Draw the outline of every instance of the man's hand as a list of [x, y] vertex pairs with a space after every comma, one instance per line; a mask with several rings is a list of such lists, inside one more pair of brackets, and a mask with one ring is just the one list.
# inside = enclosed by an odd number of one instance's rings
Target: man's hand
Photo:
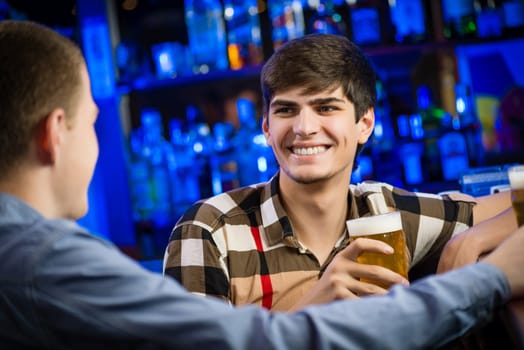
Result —
[[479, 258], [481, 254], [485, 253], [481, 247], [480, 238], [475, 232], [470, 229], [455, 236], [447, 243], [442, 252], [437, 269], [437, 273], [441, 273], [469, 264], [476, 262]]
[[335, 256], [314, 288], [297, 303], [293, 308], [294, 311], [308, 305], [325, 303], [338, 299], [351, 298], [355, 298], [360, 296], [378, 294], [386, 294], [387, 290], [373, 284], [362, 282], [358, 279], [362, 278], [376, 280], [387, 284], [395, 284], [400, 283], [406, 285], [410, 283], [402, 276], [388, 269], [374, 265], [367, 265], [356, 262], [358, 256], [365, 252], [370, 252], [386, 254], [393, 254], [393, 248], [385, 243], [377, 240], [362, 238], [358, 238], [342, 251]]
[[473, 226], [469, 229], [453, 237], [446, 245], [441, 255], [437, 270], [437, 274], [453, 269], [475, 262], [483, 255], [488, 253], [493, 249], [517, 228], [517, 222], [512, 208], [509, 208], [498, 215]]
[[500, 269], [506, 276], [510, 285], [511, 291], [513, 297], [520, 297], [524, 296], [524, 274], [522, 271], [524, 264], [524, 255], [523, 251], [524, 247], [524, 226], [513, 233], [506, 239], [491, 253], [486, 257], [483, 261], [494, 265]]

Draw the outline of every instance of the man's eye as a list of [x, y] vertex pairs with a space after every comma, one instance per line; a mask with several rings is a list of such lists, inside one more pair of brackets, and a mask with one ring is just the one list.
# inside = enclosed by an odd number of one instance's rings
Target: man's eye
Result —
[[280, 108], [276, 109], [274, 113], [277, 114], [288, 114], [292, 113], [293, 109], [291, 108], [285, 107]]
[[319, 110], [321, 113], [326, 113], [331, 112], [337, 110], [337, 108], [333, 106], [321, 106], [320, 105]]

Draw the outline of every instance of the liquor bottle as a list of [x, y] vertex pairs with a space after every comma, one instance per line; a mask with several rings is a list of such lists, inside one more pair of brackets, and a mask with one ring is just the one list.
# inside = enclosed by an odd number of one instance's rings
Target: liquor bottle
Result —
[[478, 37], [482, 38], [491, 37], [498, 37], [502, 35], [503, 26], [503, 13], [501, 5], [499, 0], [476, 0], [475, 3], [476, 17]]
[[143, 133], [142, 126], [131, 131], [130, 136], [130, 141], [131, 155], [129, 172], [133, 219], [136, 240], [140, 255], [144, 259], [153, 258], [156, 254], [155, 236], [152, 219], [152, 215], [155, 205], [152, 196], [153, 191], [151, 179], [149, 161], [142, 155]]
[[524, 1], [520, 0], [504, 0], [502, 4], [504, 23], [504, 35], [509, 36], [521, 36], [524, 31]]
[[471, 89], [469, 86], [460, 83], [455, 85], [456, 109], [457, 114], [456, 118], [457, 122], [455, 129], [460, 131], [464, 136], [466, 140], [466, 144], [469, 161], [469, 165], [472, 167], [477, 167], [483, 165], [485, 153], [482, 141], [482, 130], [481, 123], [475, 110]]
[[227, 43], [225, 27], [223, 17], [223, 9], [219, 0], [185, 0], [184, 4], [185, 8], [185, 18], [188, 32], [189, 42], [194, 64], [193, 71], [195, 74], [204, 73], [214, 70], [224, 70], [229, 68], [227, 53]]
[[355, 43], [362, 46], [370, 46], [388, 44], [393, 41], [393, 28], [391, 20], [391, 14], [387, 0], [358, 0], [352, 2], [349, 9], [350, 15], [350, 36]]
[[235, 154], [235, 150], [231, 141], [235, 131], [233, 124], [226, 122], [218, 122], [213, 126], [214, 144], [213, 151], [210, 156], [210, 161], [213, 195], [217, 195], [226, 191], [239, 187], [238, 172], [238, 167]]
[[151, 196], [152, 192], [150, 177], [150, 169], [148, 161], [142, 154], [143, 134], [142, 128], [138, 128], [131, 131], [130, 136], [130, 167], [129, 169], [131, 196], [133, 212], [133, 221], [136, 223], [149, 221], [151, 217], [150, 215], [153, 210], [154, 206], [153, 200]]
[[[347, 35], [346, 23], [343, 15], [339, 12], [337, 7], [341, 6], [343, 2], [342, 0], [319, 0], [321, 1], [311, 3], [309, 7], [309, 11], [305, 11], [305, 15], [307, 24], [307, 33], [333, 34], [342, 35]], [[309, 12], [313, 12], [310, 15]]]
[[141, 122], [144, 134], [144, 138], [141, 150], [141, 154], [148, 162], [150, 168], [151, 196], [154, 206], [151, 215], [151, 219], [155, 227], [160, 228], [164, 228], [171, 224], [172, 217], [171, 214], [171, 187], [169, 178], [168, 159], [170, 149], [170, 145], [165, 139], [162, 118], [159, 112], [153, 109], [144, 109], [141, 114]]
[[425, 85], [422, 85], [417, 88], [417, 106], [418, 110], [415, 115], [420, 115], [420, 121], [422, 121], [424, 149], [424, 159], [423, 164], [426, 165], [428, 181], [438, 181], [442, 179], [441, 164], [438, 143], [438, 139], [441, 137], [443, 120], [447, 113], [442, 109], [435, 106], [432, 101], [431, 93], [429, 87]]
[[444, 37], [448, 39], [457, 39], [472, 38], [477, 36], [477, 26], [475, 14], [475, 7], [474, 0], [442, 0], [442, 8], [444, 24]]
[[130, 139], [132, 154], [130, 172], [133, 214], [133, 219], [135, 226], [136, 239], [140, 250], [141, 258], [148, 259], [158, 256], [163, 248], [163, 240], [161, 234], [166, 232], [172, 227], [171, 199], [170, 201], [171, 192], [168, 169], [169, 146], [163, 137], [162, 120], [158, 111], [151, 109], [143, 109], [141, 116], [141, 126], [131, 132]]
[[376, 102], [374, 110], [375, 114], [375, 122], [374, 131], [372, 137], [373, 149], [381, 152], [379, 153], [386, 153], [392, 151], [396, 142], [394, 130], [391, 119], [391, 108], [386, 88], [383, 81], [377, 78], [376, 85]]
[[237, 109], [240, 125], [236, 133], [233, 141], [238, 169], [238, 178], [240, 186], [245, 186], [269, 180], [271, 176], [275, 174], [278, 167], [271, 147], [267, 145], [266, 139], [259, 126], [256, 114], [256, 107], [253, 101], [245, 98], [239, 98], [236, 102]]
[[422, 163], [423, 148], [423, 144], [419, 142], [408, 142], [400, 144], [402, 145], [399, 148], [399, 157], [402, 161], [403, 171], [404, 177], [404, 181], [406, 185], [417, 185], [423, 183], [425, 179], [424, 174]]
[[446, 131], [438, 141], [439, 151], [441, 159], [442, 175], [444, 180], [450, 181], [453, 180], [458, 180], [461, 174], [469, 168], [468, 156], [466, 142], [464, 135], [457, 131]]
[[213, 146], [214, 142], [209, 125], [204, 120], [198, 108], [193, 105], [188, 105], [186, 108], [187, 131], [186, 132], [189, 146], [194, 154], [194, 162], [193, 167], [198, 179], [200, 194], [200, 198], [206, 198], [213, 195], [212, 184], [210, 161], [210, 157], [213, 151]]
[[450, 181], [459, 179], [462, 173], [464, 173], [469, 167], [470, 162], [468, 148], [466, 140], [466, 134], [463, 123], [467, 118], [461, 118], [461, 114], [466, 110], [465, 106], [466, 102], [462, 96], [458, 93], [457, 88], [455, 88], [456, 103], [455, 103], [457, 113], [452, 114], [446, 113], [443, 118], [441, 127], [442, 131], [441, 136], [438, 141], [439, 152], [441, 161], [442, 176], [444, 180]]
[[233, 144], [235, 151], [237, 165], [239, 170], [238, 174], [239, 186], [246, 186], [258, 182], [259, 181], [257, 161], [258, 157], [257, 150], [254, 143], [254, 137], [261, 132], [257, 127], [257, 121], [255, 104], [251, 100], [244, 98], [239, 98], [236, 102], [237, 111], [239, 122], [239, 127], [234, 137]]
[[428, 28], [426, 20], [427, 18], [425, 11], [423, 0], [397, 0], [389, 2], [391, 14], [391, 18], [395, 31], [395, 41], [398, 43], [418, 43], [424, 41], [428, 38]]
[[258, 14], [259, 12], [257, 0], [224, 0], [224, 17], [226, 21], [226, 25], [228, 42], [228, 47], [227, 51], [231, 69], [237, 70], [247, 66], [254, 66], [262, 64], [264, 59], [260, 23]]
[[153, 61], [154, 61], [155, 67], [156, 76], [161, 79], [166, 78], [172, 78], [177, 76], [176, 68], [176, 61], [175, 57], [180, 54], [177, 50], [177, 44], [173, 42], [163, 42], [152, 45], [151, 49]]
[[397, 157], [394, 156], [396, 152], [395, 147], [397, 143], [395, 132], [391, 117], [391, 107], [385, 85], [382, 80], [377, 79], [376, 84], [377, 98], [374, 110], [375, 118], [375, 122], [374, 131], [371, 138], [371, 150], [370, 154], [374, 165], [375, 176], [378, 180], [386, 182], [393, 182], [400, 177], [401, 171]]
[[410, 115], [402, 114], [397, 117], [397, 127], [399, 138], [396, 149], [398, 149], [397, 156], [402, 165], [403, 181], [405, 185], [412, 186], [423, 183], [427, 178], [427, 172], [422, 166], [424, 151], [424, 146], [423, 142], [424, 132], [422, 125], [422, 118], [419, 112]]
[[173, 212], [174, 217], [178, 217], [183, 214], [188, 207], [195, 202], [200, 199], [200, 186], [199, 175], [200, 171], [196, 161], [196, 154], [193, 148], [188, 134], [183, 131], [182, 121], [178, 119], [172, 119], [169, 124], [170, 130], [170, 139], [172, 147], [172, 151], [169, 158], [169, 169], [170, 175]]
[[397, 155], [402, 165], [403, 180], [405, 185], [417, 185], [423, 182], [425, 177], [422, 167], [422, 157], [424, 153], [424, 145], [421, 140], [424, 136], [424, 131], [422, 128], [422, 119], [420, 114], [416, 113], [411, 115], [406, 114], [402, 114], [397, 117], [397, 127], [399, 139], [397, 145], [398, 153]]
[[270, 20], [272, 25], [272, 37], [274, 50], [276, 49], [284, 43], [295, 38], [302, 37], [305, 33], [305, 24], [303, 6], [301, 0], [268, 0], [267, 2]]

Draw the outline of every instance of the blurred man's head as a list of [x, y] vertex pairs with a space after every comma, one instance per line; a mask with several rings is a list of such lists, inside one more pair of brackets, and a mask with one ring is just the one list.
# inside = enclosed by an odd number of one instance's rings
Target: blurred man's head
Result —
[[0, 154], [0, 181], [15, 181], [20, 175], [31, 171], [32, 175], [43, 174], [50, 189], [52, 203], [44, 214], [59, 217], [76, 218], [84, 215], [87, 209], [87, 188], [91, 179], [98, 154], [98, 146], [94, 126], [98, 110], [91, 96], [90, 84], [84, 59], [80, 50], [76, 44], [49, 28], [30, 22], [5, 20], [0, 23]]

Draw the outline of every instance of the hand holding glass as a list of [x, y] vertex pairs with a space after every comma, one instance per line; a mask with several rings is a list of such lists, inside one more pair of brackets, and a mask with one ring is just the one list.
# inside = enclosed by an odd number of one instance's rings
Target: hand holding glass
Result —
[[524, 165], [519, 165], [508, 168], [508, 175], [510, 183], [512, 198], [512, 205], [517, 218], [518, 226], [520, 227], [524, 225]]
[[[349, 220], [346, 223], [351, 242], [361, 237], [383, 241], [389, 245], [394, 249], [394, 253], [389, 255], [379, 253], [365, 252], [356, 259], [358, 263], [382, 266], [395, 272], [408, 279], [409, 255], [401, 220], [401, 216], [399, 211], [389, 213]], [[390, 286], [378, 281], [361, 279], [361, 281], [378, 285], [384, 288], [389, 288]]]

